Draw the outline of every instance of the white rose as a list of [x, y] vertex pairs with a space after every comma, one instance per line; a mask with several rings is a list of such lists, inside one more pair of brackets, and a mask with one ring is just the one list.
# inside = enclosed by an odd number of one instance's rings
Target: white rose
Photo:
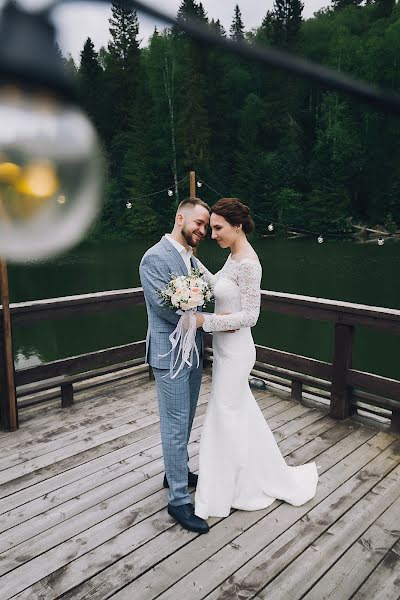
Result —
[[171, 303], [172, 301], [173, 306], [178, 307], [179, 307], [180, 301], [181, 303], [181, 298], [179, 294], [175, 293], [176, 294], [172, 294], [171, 299]]
[[189, 310], [193, 309], [197, 307], [197, 303], [196, 299], [192, 298], [190, 298], [187, 303], [187, 306]]

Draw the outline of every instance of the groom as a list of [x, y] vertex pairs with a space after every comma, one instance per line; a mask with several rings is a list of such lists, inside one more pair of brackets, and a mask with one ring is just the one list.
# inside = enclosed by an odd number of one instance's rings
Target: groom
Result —
[[[205, 533], [209, 530], [207, 522], [195, 515], [187, 487], [196, 487], [198, 476], [189, 471], [187, 447], [198, 399], [202, 376], [202, 361], [197, 368], [197, 360], [193, 361], [192, 367], [185, 366], [173, 380], [169, 377], [170, 356], [161, 357], [171, 350], [169, 336], [174, 330], [180, 317], [171, 308], [166, 308], [156, 291], [165, 288], [173, 275], [187, 275], [192, 267], [196, 267], [197, 262], [193, 255], [193, 251], [204, 237], [209, 223], [210, 211], [209, 206], [200, 199], [192, 197], [181, 202], [177, 211], [173, 230], [145, 253], [140, 264], [140, 278], [144, 293], [148, 318], [148, 329], [146, 341], [146, 360], [152, 368], [156, 383], [160, 417], [161, 436], [165, 468], [164, 487], [169, 488], [168, 513], [186, 529], [200, 533]], [[199, 329], [196, 336], [196, 343], [201, 358], [203, 346], [202, 334]]]

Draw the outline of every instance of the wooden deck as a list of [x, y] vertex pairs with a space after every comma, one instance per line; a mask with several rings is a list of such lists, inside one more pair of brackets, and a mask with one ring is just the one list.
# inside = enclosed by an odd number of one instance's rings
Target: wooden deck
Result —
[[[289, 465], [316, 460], [321, 476], [316, 497], [304, 506], [294, 507], [278, 501], [265, 510], [251, 512], [233, 511], [227, 519], [210, 519], [211, 531], [203, 537], [183, 530], [166, 513], [166, 494], [162, 487], [163, 466], [155, 388], [145, 373], [75, 394], [75, 406], [62, 410], [57, 402], [26, 409], [20, 412], [20, 431], [0, 434], [0, 599], [87, 599], [142, 600], [241, 599], [295, 600], [400, 599], [400, 439], [396, 435], [351, 421], [337, 422], [321, 410], [294, 403], [285, 393], [272, 388], [254, 393]], [[197, 469], [199, 440], [210, 387], [210, 376], [206, 372], [190, 445], [192, 468]]]

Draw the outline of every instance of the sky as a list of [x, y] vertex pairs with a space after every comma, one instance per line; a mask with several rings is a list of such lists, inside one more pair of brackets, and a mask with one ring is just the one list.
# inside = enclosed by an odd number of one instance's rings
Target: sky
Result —
[[[110, 5], [103, 1], [77, 2], [68, 1], [63, 4], [61, 0], [60, 5], [53, 11], [54, 19], [58, 34], [58, 42], [64, 55], [70, 54], [79, 65], [81, 51], [87, 36], [91, 38], [97, 51], [102, 46], [106, 47], [109, 40], [109, 19], [111, 15]], [[235, 5], [239, 4], [245, 29], [250, 30], [260, 25], [267, 11], [272, 9], [275, 0], [201, 0], [209, 18], [219, 19], [228, 33], [233, 17]], [[140, 24], [139, 37], [142, 41], [142, 46], [146, 44], [156, 25], [160, 30], [163, 24], [139, 12], [139, 20]], [[142, 0], [149, 4], [175, 17], [182, 0]], [[303, 18], [311, 18], [315, 11], [331, 4], [331, 0], [304, 0]], [[17, 0], [21, 5], [30, 10], [35, 10], [50, 4], [52, 0]], [[3, 5], [6, 0], [0, 0], [0, 9]]]
[[[109, 38], [109, 25], [108, 20], [111, 14], [109, 6], [103, 3], [85, 2], [63, 4], [54, 11], [54, 20], [58, 30], [58, 42], [65, 56], [69, 53], [73, 56], [74, 60], [79, 63], [80, 54], [87, 36], [91, 38], [97, 51], [101, 46], [107, 46]], [[209, 18], [219, 19], [228, 32], [233, 18], [234, 8], [238, 2], [241, 11], [245, 29], [249, 30], [260, 25], [267, 11], [272, 9], [273, 0], [214, 0], [201, 0]], [[143, 40], [142, 44], [146, 44], [156, 25], [160, 29], [163, 25], [154, 20], [139, 13], [139, 20], [140, 24], [139, 37]], [[145, 0], [149, 4], [175, 16], [182, 0]], [[323, 7], [330, 5], [330, 0], [304, 0], [305, 7], [303, 11], [303, 18], [311, 18], [313, 13]], [[45, 4], [47, 0], [20, 0], [29, 5]]]

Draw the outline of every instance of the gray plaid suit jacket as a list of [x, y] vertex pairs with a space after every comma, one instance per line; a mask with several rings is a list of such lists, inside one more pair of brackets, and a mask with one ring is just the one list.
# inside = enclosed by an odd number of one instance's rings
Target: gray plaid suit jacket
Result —
[[[164, 236], [161, 240], [147, 251], [142, 258], [139, 269], [141, 283], [143, 287], [148, 317], [148, 328], [146, 340], [146, 362], [153, 367], [163, 369], [170, 369], [170, 356], [162, 358], [159, 356], [167, 353], [171, 348], [169, 336], [175, 328], [180, 317], [171, 308], [166, 308], [163, 301], [157, 294], [157, 290], [165, 288], [173, 275], [187, 275], [187, 269], [183, 258], [174, 246]], [[200, 328], [196, 336], [196, 343], [201, 357], [203, 353], [203, 334]], [[191, 260], [193, 268], [199, 266], [194, 256]]]

